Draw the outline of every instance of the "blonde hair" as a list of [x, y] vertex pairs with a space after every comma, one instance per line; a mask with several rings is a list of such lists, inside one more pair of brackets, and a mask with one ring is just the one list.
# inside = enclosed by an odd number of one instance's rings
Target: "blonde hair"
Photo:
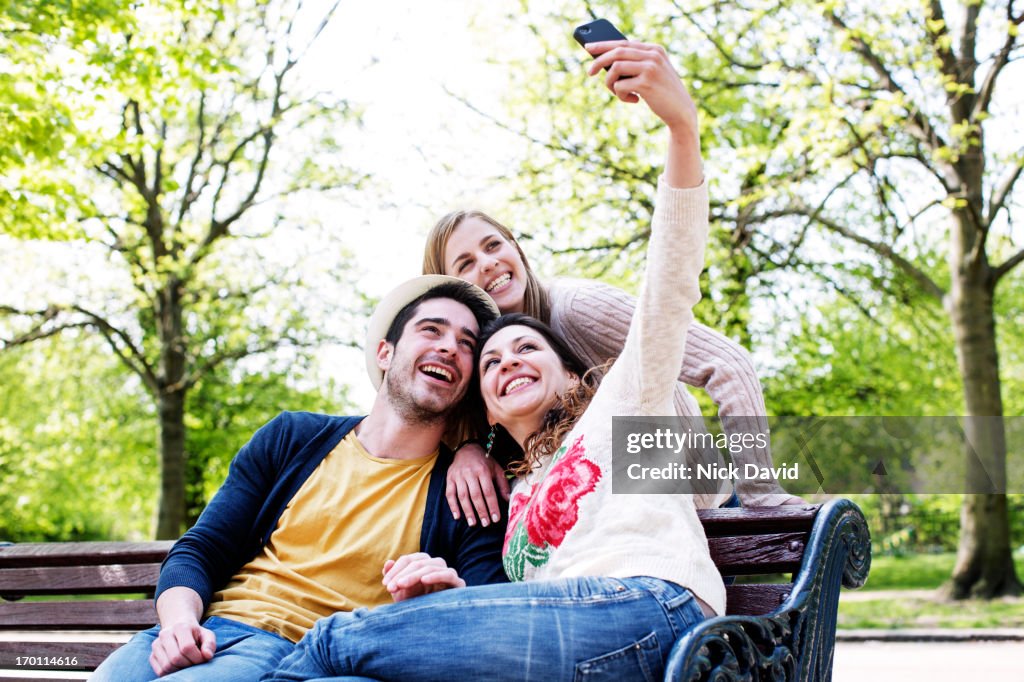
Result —
[[546, 291], [532, 269], [526, 256], [512, 232], [506, 227], [480, 210], [458, 210], [449, 213], [440, 218], [428, 234], [424, 250], [423, 274], [447, 274], [445, 265], [444, 252], [452, 234], [463, 221], [469, 218], [477, 218], [493, 226], [506, 241], [515, 247], [522, 261], [526, 275], [526, 282], [522, 312], [546, 323], [550, 322], [550, 302]]

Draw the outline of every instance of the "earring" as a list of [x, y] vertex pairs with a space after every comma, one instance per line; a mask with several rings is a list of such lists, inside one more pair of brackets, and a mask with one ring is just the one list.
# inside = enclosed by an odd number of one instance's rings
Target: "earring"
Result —
[[489, 458], [490, 457], [494, 442], [496, 432], [497, 424], [491, 426], [488, 436], [485, 448], [485, 456]]

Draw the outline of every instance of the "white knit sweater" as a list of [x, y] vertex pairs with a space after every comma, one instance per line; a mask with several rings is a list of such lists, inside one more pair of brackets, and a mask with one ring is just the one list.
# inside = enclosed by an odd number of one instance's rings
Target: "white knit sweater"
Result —
[[706, 187], [679, 191], [660, 180], [650, 240], [646, 275], [621, 355], [604, 378], [591, 403], [556, 454], [545, 459], [534, 471], [516, 482], [511, 500], [504, 555], [506, 572], [512, 580], [540, 580], [591, 575], [614, 577], [651, 576], [677, 583], [691, 590], [720, 615], [725, 612], [725, 588], [709, 553], [707, 542], [690, 495], [612, 494], [612, 416], [658, 416], [672, 414], [677, 372], [682, 363], [687, 335], [693, 319], [692, 308], [700, 297], [698, 277], [702, 267], [707, 228]]

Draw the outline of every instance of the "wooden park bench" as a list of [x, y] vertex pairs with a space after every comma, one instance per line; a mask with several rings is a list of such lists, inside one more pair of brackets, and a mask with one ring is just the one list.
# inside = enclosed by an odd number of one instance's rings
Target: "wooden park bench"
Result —
[[[791, 506], [762, 509], [724, 509], [699, 511], [712, 555], [723, 576], [786, 575], [784, 582], [728, 585], [728, 615], [707, 620], [677, 643], [669, 660], [668, 680], [830, 680], [840, 586], [860, 587], [866, 579], [870, 562], [870, 544], [866, 523], [859, 509], [848, 500], [834, 500], [823, 505]], [[39, 679], [40, 671], [49, 671], [47, 679], [82, 679], [134, 631], [150, 627], [156, 621], [151, 599], [162, 559], [172, 544], [168, 542], [135, 543], [89, 542], [24, 544], [0, 547], [0, 646], [0, 679]], [[137, 598], [40, 602], [29, 597], [61, 595], [120, 595], [137, 592]]]
[[[27, 543], [0, 547], [0, 632], [0, 679], [39, 679], [40, 671], [53, 671], [46, 679], [83, 679], [111, 652], [127, 640], [131, 633], [151, 626], [157, 621], [152, 599], [161, 562], [173, 543], [165, 541], [140, 543], [114, 542]], [[104, 595], [108, 598], [73, 600], [51, 598], [69, 595]], [[41, 601], [31, 597], [47, 597]]]

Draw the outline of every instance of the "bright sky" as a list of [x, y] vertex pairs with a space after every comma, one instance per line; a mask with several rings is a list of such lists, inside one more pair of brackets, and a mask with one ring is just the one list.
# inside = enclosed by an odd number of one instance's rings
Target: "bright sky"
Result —
[[513, 164], [519, 143], [446, 93], [445, 88], [472, 101], [474, 105], [500, 116], [505, 72], [487, 61], [511, 35], [495, 36], [469, 25], [478, 16], [485, 27], [506, 25], [501, 15], [513, 5], [508, 1], [476, 3], [465, 0], [437, 0], [430, 2], [344, 2], [314, 50], [306, 58], [307, 77], [365, 107], [365, 130], [351, 150], [351, 161], [387, 187], [383, 203], [375, 195], [359, 214], [372, 231], [360, 231], [360, 246], [374, 270], [366, 285], [381, 293], [407, 275], [419, 273], [423, 236], [434, 220], [449, 209], [467, 202], [498, 202], [504, 189], [490, 180]]
[[[501, 130], [445, 92], [446, 88], [499, 118], [502, 111], [500, 99], [506, 84], [505, 70], [489, 62], [493, 56], [515, 52], [515, 27], [495, 32], [494, 27], [509, 27], [505, 14], [517, 11], [517, 3], [504, 0], [482, 3], [465, 0], [435, 0], [431, 2], [344, 2], [316, 46], [307, 56], [304, 76], [316, 82], [317, 89], [330, 89], [365, 107], [365, 128], [356, 145], [347, 142], [351, 163], [372, 174], [381, 191], [370, 191], [355, 204], [324, 206], [338, 232], [335, 236], [354, 250], [364, 271], [359, 284], [365, 293], [379, 297], [402, 280], [419, 274], [425, 234], [436, 219], [451, 209], [467, 206], [493, 207], [509, 188], [493, 180], [512, 168], [522, 143]], [[361, 354], [344, 349], [324, 352], [326, 367], [362, 367]], [[367, 409], [373, 396], [368, 380], [344, 377], [354, 390], [353, 397]], [[472, 28], [472, 22], [489, 28]]]

